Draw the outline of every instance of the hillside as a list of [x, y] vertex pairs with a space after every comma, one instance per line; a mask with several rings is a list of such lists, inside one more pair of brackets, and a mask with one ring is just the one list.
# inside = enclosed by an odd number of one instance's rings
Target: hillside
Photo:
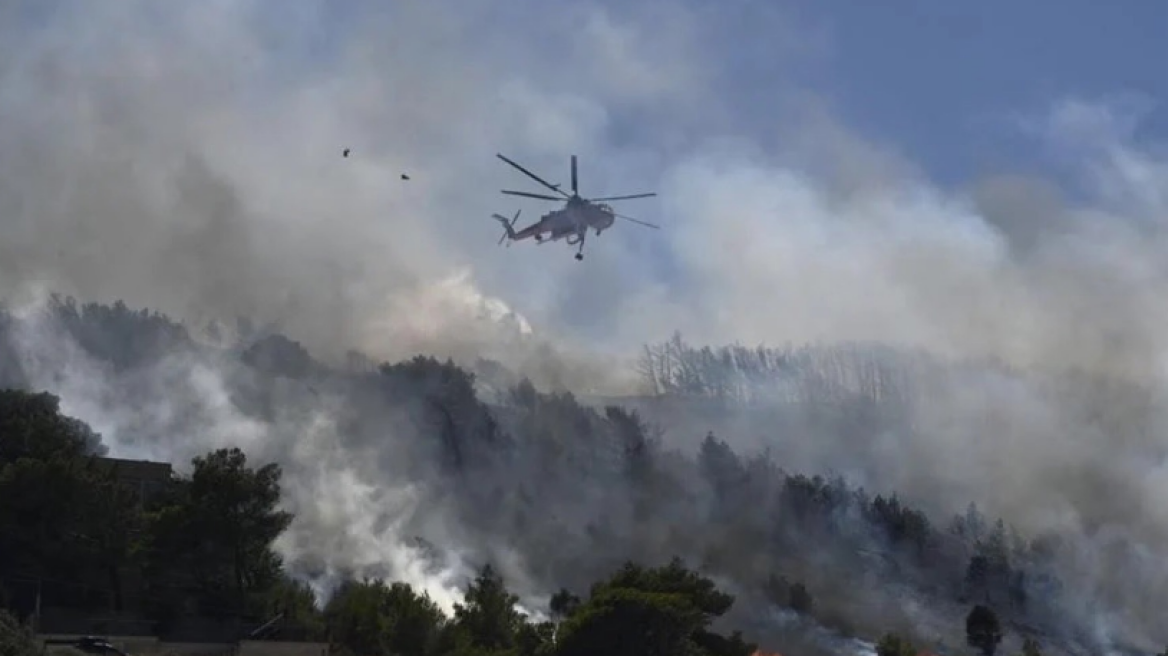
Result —
[[[722, 624], [743, 629], [764, 648], [788, 654], [835, 653], [853, 637], [857, 651], [892, 630], [944, 654], [964, 651], [964, 617], [976, 602], [991, 606], [1005, 625], [1004, 650], [1015, 651], [1025, 636], [1037, 638], [1046, 653], [1083, 653], [1131, 644], [1146, 650], [1165, 640], [1146, 603], [1161, 596], [1152, 567], [1135, 556], [1154, 539], [1136, 522], [1103, 524], [1106, 504], [1096, 504], [1095, 532], [1077, 532], [1074, 525], [1035, 521], [1041, 499], [1009, 505], [1019, 480], [984, 498], [958, 496], [979, 486], [977, 467], [946, 468], [938, 458], [978, 415], [1005, 435], [983, 435], [981, 444], [1011, 453], [1003, 440], [1021, 440], [1017, 396], [988, 394], [988, 380], [1049, 394], [1046, 408], [1067, 408], [1063, 421], [1090, 420], [1114, 442], [1138, 447], [1140, 418], [1150, 420], [1153, 396], [1112, 381], [1014, 373], [987, 365], [954, 364], [871, 346], [777, 350], [691, 348], [678, 338], [646, 353], [668, 353], [673, 362], [652, 362], [659, 393], [651, 398], [578, 401], [570, 392], [542, 393], [524, 381], [483, 402], [481, 380], [459, 366], [428, 357], [373, 368], [354, 356], [352, 369], [328, 367], [279, 334], [253, 334], [224, 345], [210, 346], [167, 317], [143, 310], [54, 299], [32, 314], [4, 316], [0, 356], [2, 384], [60, 395], [63, 411], [92, 425], [110, 455], [185, 463], [219, 447], [240, 447], [252, 463], [277, 462], [284, 478], [278, 505], [293, 518], [273, 544], [289, 572], [324, 600], [348, 577], [374, 576], [407, 582], [450, 611], [469, 577], [491, 562], [526, 608], [545, 609], [550, 594], [562, 587], [579, 594], [630, 559], [655, 567], [680, 556], [736, 598]], [[485, 376], [500, 379], [506, 368], [495, 362]]]

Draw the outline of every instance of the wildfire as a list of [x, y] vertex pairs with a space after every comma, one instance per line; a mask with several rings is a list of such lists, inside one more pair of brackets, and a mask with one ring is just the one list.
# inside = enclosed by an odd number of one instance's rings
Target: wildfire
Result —
[[[751, 656], [782, 656], [782, 654], [778, 652], [767, 652], [760, 649], [756, 649]], [[919, 651], [916, 656], [939, 656], [931, 652], [925, 651]]]

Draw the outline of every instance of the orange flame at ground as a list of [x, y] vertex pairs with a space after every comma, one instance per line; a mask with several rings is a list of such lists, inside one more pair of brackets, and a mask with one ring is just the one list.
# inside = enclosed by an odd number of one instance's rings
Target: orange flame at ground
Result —
[[753, 652], [752, 656], [782, 656], [779, 652], [767, 652], [757, 649]]

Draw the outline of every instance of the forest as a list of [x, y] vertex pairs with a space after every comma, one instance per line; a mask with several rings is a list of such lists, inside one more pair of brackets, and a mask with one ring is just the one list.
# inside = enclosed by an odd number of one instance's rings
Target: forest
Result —
[[[245, 633], [281, 614], [271, 636], [328, 641], [344, 654], [667, 654], [974, 653], [1075, 653], [1096, 638], [1074, 613], [1074, 582], [1061, 566], [1067, 545], [1053, 536], [1028, 536], [968, 503], [964, 512], [938, 517], [893, 492], [871, 492], [837, 474], [789, 472], [770, 450], [740, 453], [706, 424], [692, 453], [670, 445], [668, 435], [637, 411], [616, 403], [595, 408], [566, 391], [541, 391], [524, 379], [486, 393], [481, 370], [428, 356], [377, 365], [356, 356], [350, 368], [324, 365], [288, 337], [240, 330], [230, 344], [217, 344], [158, 313], [56, 298], [35, 317], [4, 314], [0, 327], [0, 506], [1, 600], [18, 622], [27, 622], [36, 603], [141, 619], [163, 636], [194, 616]], [[756, 406], [762, 388], [786, 389], [788, 404], [814, 393], [833, 402], [849, 426], [888, 426], [919, 398], [919, 370], [940, 370], [926, 359], [859, 347], [839, 351], [689, 348], [679, 337], [647, 350], [641, 368], [659, 396], [700, 396], [723, 405]], [[62, 412], [53, 381], [76, 399], [98, 388], [102, 425], [116, 427], [118, 450], [169, 454], [178, 471], [160, 492], [141, 502], [93, 458], [107, 452], [109, 436]], [[461, 573], [453, 584], [406, 582], [402, 566], [358, 548], [371, 540], [425, 560], [430, 583], [443, 571]], [[206, 371], [231, 404], [228, 411], [208, 400]], [[408, 481], [413, 511], [396, 509], [397, 481]], [[445, 610], [432, 591], [456, 586], [460, 596]], [[326, 501], [364, 499], [354, 511]]]
[[[271, 543], [289, 524], [292, 515], [278, 509], [281, 470], [273, 463], [253, 468], [239, 449], [221, 449], [195, 459], [190, 477], [176, 477], [155, 501], [138, 506], [131, 490], [119, 486], [111, 472], [94, 466], [92, 433], [84, 424], [59, 415], [56, 397], [10, 390], [0, 393], [0, 497], [14, 502], [2, 505], [5, 601], [20, 620], [32, 610], [18, 598], [19, 582], [33, 580], [56, 602], [94, 610], [126, 610], [124, 571], [139, 569], [145, 587], [134, 604], [147, 617], [163, 625], [179, 616], [238, 617], [284, 614], [283, 639], [328, 640], [344, 654], [501, 654], [680, 653], [745, 656], [754, 650], [737, 632], [727, 636], [710, 630], [710, 623], [728, 610], [734, 599], [677, 560], [656, 568], [627, 564], [590, 588], [584, 600], [565, 590], [552, 597], [548, 620], [534, 621], [515, 608], [518, 600], [488, 563], [479, 570], [449, 618], [429, 597], [406, 584], [369, 579], [345, 581], [318, 610], [311, 589], [289, 577]], [[10, 618], [5, 628], [9, 634], [20, 632]]]

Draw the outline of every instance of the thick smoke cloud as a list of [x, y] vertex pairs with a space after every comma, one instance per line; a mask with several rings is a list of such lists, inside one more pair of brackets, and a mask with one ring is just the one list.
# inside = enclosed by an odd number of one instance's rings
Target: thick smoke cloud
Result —
[[[122, 297], [178, 314], [253, 315], [276, 324], [320, 350], [351, 344], [377, 355], [406, 353], [455, 339], [462, 321], [439, 314], [419, 331], [385, 326], [390, 307], [430, 293], [432, 285], [468, 269], [482, 288], [520, 298], [537, 324], [558, 330], [560, 315], [608, 307], [561, 252], [518, 265], [525, 252], [489, 249], [496, 234], [490, 211], [509, 211], [496, 191], [502, 183], [522, 184], [493, 158], [496, 148], [562, 176], [570, 150], [584, 158], [583, 183], [597, 193], [620, 178], [655, 182], [649, 154], [603, 148], [617, 110], [660, 111], [667, 102], [696, 101], [682, 43], [669, 43], [681, 28], [642, 35], [621, 26], [599, 6], [510, 16], [469, 2], [458, 9], [403, 2], [391, 11], [357, 3], [328, 22], [322, 2], [292, 13], [272, 3], [220, 3], [166, 12], [147, 10], [144, 2], [99, 8], [65, 2], [38, 30], [13, 22], [5, 75], [4, 196], [7, 200], [4, 275], [14, 285], [35, 278], [87, 297]], [[551, 20], [540, 39], [568, 58], [571, 83], [559, 75], [559, 61], [519, 47], [512, 18], [537, 26], [540, 15]], [[338, 157], [345, 146], [355, 149], [350, 161]], [[506, 29], [482, 29], [500, 20]]]
[[[941, 190], [906, 163], [846, 131], [818, 104], [789, 113], [795, 140], [776, 150], [753, 145], [758, 129], [729, 130], [721, 118], [737, 101], [715, 97], [720, 60], [709, 46], [720, 31], [681, 7], [637, 14], [587, 4], [565, 12], [502, 12], [469, 2], [458, 11], [409, 2], [391, 10], [357, 4], [339, 14], [311, 2], [292, 13], [263, 2], [222, 2], [158, 12], [128, 2], [111, 8], [59, 2], [47, 19], [11, 20], [4, 55], [5, 276], [9, 289], [32, 280], [87, 297], [117, 297], [184, 316], [258, 316], [321, 351], [358, 347], [374, 355], [400, 355], [457, 338], [442, 320], [453, 309], [417, 298], [451, 292], [440, 283], [469, 271], [467, 293], [503, 298], [542, 332], [632, 348], [682, 325], [698, 340], [788, 341], [877, 338], [956, 355], [997, 356], [1019, 364], [1077, 365], [1117, 372], [1157, 374], [1159, 292], [1164, 165], [1131, 144], [1134, 118], [1097, 106], [1066, 102], [1047, 118], [1020, 123], [1075, 169], [1089, 203], [1073, 202], [1042, 181], [1007, 175], [977, 183], [967, 192]], [[580, 153], [586, 192], [656, 187], [664, 198], [626, 209], [667, 223], [663, 234], [628, 226], [591, 245], [594, 265], [578, 266], [557, 246], [504, 251], [488, 247], [497, 228], [486, 211], [506, 211], [498, 186], [523, 186], [523, 178], [492, 158], [501, 149], [559, 180], [569, 152]], [[530, 40], [517, 37], [527, 25], [543, 28]], [[350, 162], [336, 157], [343, 145], [356, 148]]]
[[[1055, 180], [1005, 170], [957, 189], [942, 187], [892, 149], [855, 134], [809, 93], [777, 74], [774, 109], [782, 125], [737, 119], [748, 114], [718, 45], [740, 21], [729, 12], [661, 6], [445, 3], [222, 2], [167, 6], [144, 3], [0, 3], [0, 288], [13, 299], [46, 289], [149, 307], [193, 320], [256, 317], [334, 361], [353, 348], [381, 360], [422, 352], [499, 358], [546, 381], [601, 391], [627, 391], [629, 378], [603, 358], [635, 355], [637, 346], [681, 328], [691, 340], [716, 343], [880, 341], [958, 358], [991, 358], [1058, 377], [1069, 368], [1119, 381], [1111, 389], [1053, 395], [1033, 378], [977, 373], [948, 379], [917, 411], [913, 435], [884, 435], [862, 449], [840, 440], [768, 443], [795, 468], [853, 471], [872, 487], [898, 490], [948, 513], [972, 500], [1032, 531], [1056, 529], [1080, 536], [1081, 570], [1136, 620], [1155, 566], [1138, 558], [1102, 561], [1110, 536], [1125, 534], [1153, 552], [1168, 546], [1161, 412], [1168, 303], [1168, 158], [1135, 137], [1141, 106], [1069, 99], [1015, 121], [1017, 131], [1065, 168]], [[121, 454], [182, 460], [220, 443], [285, 462], [299, 523], [284, 548], [308, 563], [312, 551], [340, 554], [319, 568], [383, 568], [425, 581], [437, 598], [450, 599], [454, 565], [435, 578], [404, 537], [423, 524], [457, 548], [458, 530], [417, 509], [418, 497], [339, 443], [327, 400], [291, 405], [305, 390], [286, 391], [289, 410], [265, 423], [238, 413], [224, 387], [230, 366], [180, 353], [116, 392], [104, 386], [106, 371], [65, 347], [46, 326], [30, 325], [23, 338], [35, 382], [62, 395], [69, 411], [94, 424]], [[584, 195], [658, 190], [662, 199], [622, 204], [622, 211], [664, 225], [660, 233], [625, 224], [590, 243], [582, 265], [562, 245], [497, 249], [491, 213], [515, 210], [496, 190], [527, 185], [493, 156], [497, 150], [566, 183], [568, 153], [579, 154]], [[754, 21], [753, 31], [798, 35], [789, 17], [773, 10]], [[814, 57], [824, 45], [812, 38], [783, 50], [779, 69]], [[738, 444], [757, 445], [757, 425], [731, 435]], [[168, 439], [148, 445], [130, 438], [164, 429]], [[390, 514], [398, 523], [368, 524], [371, 507]], [[546, 209], [525, 202], [524, 220]]]

